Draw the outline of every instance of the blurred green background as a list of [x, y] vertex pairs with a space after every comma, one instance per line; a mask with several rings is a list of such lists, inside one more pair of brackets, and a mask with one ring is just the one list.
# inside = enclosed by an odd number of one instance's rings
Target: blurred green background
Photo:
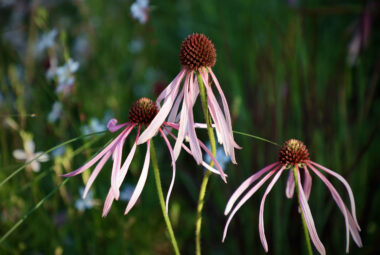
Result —
[[[14, 151], [33, 141], [36, 152], [46, 150], [60, 143], [84, 134], [105, 129], [106, 122], [113, 116], [121, 122], [128, 121], [128, 109], [134, 101], [143, 96], [155, 99], [158, 92], [172, 80], [181, 69], [178, 56], [182, 40], [194, 32], [204, 33], [214, 42], [218, 56], [213, 70], [218, 78], [230, 104], [234, 130], [250, 133], [281, 143], [290, 138], [298, 138], [308, 146], [311, 159], [343, 175], [351, 185], [356, 199], [358, 216], [364, 247], [359, 249], [351, 239], [350, 254], [380, 254], [380, 192], [379, 127], [380, 107], [379, 92], [380, 58], [379, 1], [271, 0], [267, 1], [247, 0], [225, 1], [210, 0], [137, 2], [124, 0], [107, 1], [93, 0], [52, 1], [0, 0], [0, 182], [24, 163], [14, 158]], [[102, 204], [107, 194], [111, 166], [108, 162], [93, 187], [93, 199], [80, 200], [80, 190], [90, 173], [72, 178], [48, 199], [0, 244], [0, 254], [173, 254], [166, 231], [151, 172], [138, 204], [127, 216], [123, 214], [127, 201], [115, 202], [107, 218], [101, 218]], [[206, 199], [203, 226], [203, 254], [264, 254], [258, 233], [258, 214], [263, 188], [244, 205], [232, 221], [226, 241], [221, 243], [222, 233], [226, 217], [222, 214], [228, 198], [241, 182], [261, 168], [277, 160], [279, 147], [240, 135], [234, 135], [243, 149], [237, 152], [238, 166], [227, 164], [228, 186], [216, 176], [212, 176]], [[42, 164], [38, 173], [30, 166], [0, 187], [0, 236], [4, 235], [31, 209], [64, 180], [58, 175], [78, 168], [114, 136], [108, 134], [83, 138], [49, 154], [50, 160]], [[268, 197], [265, 209], [265, 226], [270, 254], [306, 254], [305, 244], [295, 199], [285, 199], [285, 174]], [[178, 174], [171, 199], [169, 212], [182, 254], [194, 254], [194, 228], [196, 205], [203, 170], [186, 153], [181, 153], [178, 163]], [[313, 175], [313, 186], [309, 202], [319, 235], [329, 254], [343, 254], [345, 250], [345, 232], [344, 219], [326, 187]], [[137, 181], [145, 155], [144, 146], [138, 149], [123, 187], [127, 198]], [[163, 186], [165, 193], [171, 180], [169, 155], [161, 139], [156, 139]], [[348, 197], [342, 184], [331, 179], [346, 202]], [[48, 73], [69, 63], [73, 60], [71, 68], [61, 68], [61, 76]], [[199, 136], [206, 142], [207, 132], [201, 131]], [[131, 147], [134, 139], [128, 139], [125, 150]], [[196, 120], [201, 121], [203, 116], [197, 115]]]

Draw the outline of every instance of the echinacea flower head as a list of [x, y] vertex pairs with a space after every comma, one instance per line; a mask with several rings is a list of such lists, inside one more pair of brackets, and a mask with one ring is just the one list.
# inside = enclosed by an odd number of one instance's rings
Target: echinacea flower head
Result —
[[[120, 199], [120, 188], [125, 178], [137, 147], [141, 129], [150, 126], [152, 121], [160, 111], [159, 107], [150, 99], [143, 97], [136, 101], [129, 110], [129, 121], [120, 125], [116, 119], [111, 119], [108, 123], [107, 127], [110, 132], [116, 132], [121, 129], [124, 130], [100, 152], [96, 155], [88, 162], [81, 167], [74, 171], [64, 175], [65, 177], [69, 177], [77, 175], [83, 172], [96, 164], [96, 166], [88, 180], [83, 195], [83, 199], [87, 195], [93, 183], [103, 167], [108, 160], [112, 156], [113, 163], [111, 175], [110, 188], [104, 204], [103, 213], [103, 218], [107, 215], [112, 205], [113, 201]], [[146, 141], [147, 149], [143, 167], [139, 179], [129, 200], [124, 214], [126, 214], [131, 210], [136, 203], [145, 185], [147, 179], [150, 161], [150, 149], [151, 139]], [[167, 137], [167, 133], [175, 139], [177, 138], [169, 129], [178, 129], [178, 124], [165, 122], [159, 128], [159, 132], [164, 140], [167, 147], [170, 153], [172, 161], [173, 175], [166, 199], [166, 209], [168, 210], [169, 199], [174, 183], [176, 170], [176, 166], [172, 147]], [[133, 145], [127, 156], [123, 163], [122, 156], [125, 141], [135, 127], [137, 130], [137, 134]], [[199, 141], [205, 151], [210, 154], [218, 170], [215, 169], [205, 162], [201, 164], [212, 172], [219, 174], [225, 179], [226, 176], [220, 166], [205, 145]], [[183, 144], [184, 149], [191, 154], [191, 151]]]
[[[157, 99], [157, 105], [163, 103], [160, 111], [152, 121], [151, 125], [141, 134], [138, 143], [144, 143], [154, 135], [162, 124], [166, 119], [170, 122], [174, 122], [179, 123], [178, 136], [174, 149], [174, 155], [176, 160], [179, 155], [185, 138], [188, 137], [192, 154], [198, 165], [203, 161], [200, 144], [195, 131], [196, 127], [193, 114], [193, 108], [199, 94], [199, 87], [197, 77], [199, 74], [206, 88], [208, 109], [217, 134], [218, 142], [222, 144], [226, 155], [230, 157], [232, 162], [236, 164], [235, 154], [234, 149], [239, 147], [234, 140], [232, 129], [230, 113], [226, 98], [218, 81], [211, 68], [216, 64], [216, 51], [212, 42], [204, 34], [192, 34], [183, 41], [180, 52], [179, 57], [182, 69], [177, 76], [161, 93]], [[212, 83], [220, 95], [223, 107], [220, 106], [213, 91]], [[178, 110], [182, 101], [182, 107], [179, 113]], [[180, 87], [183, 82], [183, 88]]]
[[[266, 252], [269, 252], [264, 230], [264, 205], [267, 196], [284, 171], [289, 170], [285, 193], [288, 198], [293, 198], [296, 183], [292, 169], [296, 169], [298, 184], [300, 208], [306, 224], [311, 239], [314, 245], [320, 254], [327, 254], [324, 247], [318, 236], [310, 209], [308, 203], [312, 185], [312, 179], [310, 171], [320, 178], [329, 190], [333, 198], [344, 217], [346, 228], [346, 251], [348, 254], [349, 248], [349, 238], [350, 234], [357, 245], [362, 248], [362, 242], [359, 234], [360, 228], [356, 216], [355, 202], [352, 190], [346, 180], [339, 174], [317, 163], [310, 160], [308, 149], [301, 141], [294, 139], [290, 139], [283, 144], [279, 153], [279, 160], [265, 167], [251, 176], [240, 185], [230, 198], [225, 209], [225, 215], [230, 215], [225, 226], [223, 236], [223, 242], [225, 239], [229, 225], [234, 215], [240, 208], [270, 177], [274, 176], [266, 189], [261, 201], [259, 215], [259, 231], [261, 242]], [[350, 211], [335, 188], [323, 173], [333, 176], [339, 180], [345, 187], [348, 193], [350, 204]], [[303, 185], [301, 178], [301, 169], [303, 173]], [[239, 198], [241, 198], [237, 205], [236, 203]], [[265, 176], [259, 180], [262, 175]]]

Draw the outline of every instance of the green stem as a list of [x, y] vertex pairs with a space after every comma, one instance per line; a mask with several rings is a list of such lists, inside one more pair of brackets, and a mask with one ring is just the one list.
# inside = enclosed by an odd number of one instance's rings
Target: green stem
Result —
[[[304, 233], [306, 242], [307, 250], [308, 250], [308, 254], [311, 255], [313, 254], [309, 234], [302, 210], [300, 210], [301, 212], [301, 216]], [[295, 167], [292, 168], [292, 169], [295, 181], [295, 184], [297, 192], [299, 207], [300, 208], [301, 208], [300, 201], [299, 189], [298, 182], [298, 178], [297, 171]]]
[[245, 136], [249, 137], [262, 141], [270, 143], [274, 145], [279, 146], [277, 143], [267, 139], [257, 136], [242, 132], [233, 130], [233, 134], [234, 133]]
[[162, 211], [165, 221], [167, 229], [168, 230], [170, 239], [173, 246], [174, 251], [176, 255], [179, 255], [180, 253], [178, 246], [170, 220], [170, 219], [166, 212], [165, 202], [163, 193], [162, 188], [159, 170], [156, 153], [154, 147], [153, 140], [150, 141], [151, 145], [151, 154], [152, 166], [153, 166], [156, 185], [159, 200]]
[[[204, 203], [204, 199], [208, 182], [211, 172], [206, 170], [202, 181], [199, 195], [197, 208], [196, 225], [195, 235], [196, 249], [196, 255], [201, 255], [201, 234], [202, 216], [202, 212]], [[200, 94], [204, 116], [207, 126], [208, 133], [211, 149], [212, 154], [216, 159], [216, 143], [215, 138], [214, 131], [211, 124], [211, 120], [209, 117], [207, 101], [206, 93], [203, 81], [199, 72], [197, 76], [199, 87]], [[215, 164], [211, 159], [210, 165], [211, 167]], [[208, 86], [208, 84], [205, 85]]]

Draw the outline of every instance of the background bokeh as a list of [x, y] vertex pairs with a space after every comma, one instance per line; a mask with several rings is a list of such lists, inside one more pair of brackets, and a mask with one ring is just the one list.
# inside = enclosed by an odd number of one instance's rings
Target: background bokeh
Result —
[[[155, 99], [158, 92], [170, 82], [181, 69], [178, 58], [181, 41], [194, 31], [204, 33], [214, 42], [218, 56], [214, 69], [230, 104], [234, 129], [270, 139], [280, 144], [290, 138], [299, 138], [308, 146], [312, 159], [343, 175], [354, 191], [364, 247], [360, 249], [351, 241], [350, 254], [380, 254], [380, 191], [378, 187], [380, 180], [379, 137], [380, 103], [379, 96], [380, 58], [379, 1], [271, 0], [267, 1], [247, 0], [224, 1], [212, 0], [145, 1], [55, 0], [0, 0], [0, 182], [25, 162], [15, 159], [14, 151], [34, 142], [35, 152], [44, 151], [67, 140], [104, 129], [108, 120], [113, 117], [123, 122], [127, 121], [129, 106], [142, 95]], [[0, 244], [0, 254], [173, 254], [167, 235], [151, 172], [138, 204], [126, 217], [123, 213], [130, 193], [137, 181], [143, 162], [144, 146], [138, 150], [123, 188], [125, 199], [114, 204], [108, 217], [101, 218], [102, 204], [108, 191], [111, 163], [107, 164], [92, 188], [92, 198], [81, 200], [79, 193], [90, 173], [72, 178], [49, 197]], [[233, 220], [225, 244], [220, 243], [226, 217], [222, 214], [228, 198], [241, 182], [257, 170], [277, 159], [279, 147], [244, 136], [234, 135], [243, 149], [237, 152], [238, 165], [227, 164], [228, 186], [216, 176], [212, 176], [206, 198], [203, 226], [203, 254], [264, 254], [258, 233], [258, 214], [263, 188], [239, 211]], [[30, 166], [0, 187], [0, 236], [2, 236], [63, 181], [61, 174], [78, 168], [114, 136], [106, 134], [82, 138], [50, 153], [48, 162], [42, 162], [38, 172]], [[265, 210], [265, 226], [270, 254], [305, 254], [306, 250], [296, 200], [285, 199], [285, 174], [276, 185], [267, 200]], [[196, 204], [203, 171], [187, 154], [181, 153], [178, 163], [178, 175], [174, 188], [169, 212], [181, 251], [185, 254], [194, 254], [194, 228]], [[344, 219], [325, 186], [314, 176], [310, 204], [318, 232], [329, 254], [343, 254], [345, 250], [345, 232]], [[170, 157], [161, 139], [156, 139], [163, 186], [166, 192], [171, 178]], [[347, 195], [342, 184], [332, 180], [346, 202]], [[199, 136], [206, 142], [208, 134], [203, 131]], [[134, 139], [128, 139], [126, 149], [131, 147]], [[202, 115], [196, 115], [196, 120], [202, 121]]]

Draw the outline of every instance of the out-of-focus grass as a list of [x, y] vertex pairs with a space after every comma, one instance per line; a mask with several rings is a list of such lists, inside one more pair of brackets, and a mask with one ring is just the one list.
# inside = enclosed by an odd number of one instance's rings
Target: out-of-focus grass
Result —
[[[132, 18], [130, 12], [131, 1], [20, 1], [5, 1], [0, 6], [0, 149], [0, 180], [4, 180], [20, 164], [12, 157], [12, 150], [22, 148], [21, 129], [33, 134], [37, 152], [80, 135], [84, 126], [89, 124], [92, 117], [102, 120], [108, 111], [120, 121], [127, 121], [129, 106], [141, 96], [156, 98], [155, 87], [158, 82], [169, 83], [179, 71], [178, 51], [182, 40], [193, 32], [203, 32], [214, 42], [218, 56], [214, 70], [228, 98], [232, 113], [234, 129], [267, 138], [280, 144], [292, 137], [303, 140], [309, 149], [312, 159], [342, 174], [349, 182], [355, 194], [364, 247], [360, 249], [351, 244], [351, 254], [378, 254], [380, 193], [377, 188], [380, 178], [378, 170], [380, 141], [378, 133], [380, 112], [378, 85], [380, 72], [379, 45], [379, 17], [375, 2], [360, 3], [353, 1], [251, 1], [247, 0], [229, 1], [162, 1], [150, 3], [149, 20], [144, 26]], [[0, 253], [85, 254], [167, 254], [171, 251], [151, 174], [138, 204], [128, 216], [123, 216], [126, 202], [115, 202], [107, 218], [101, 218], [102, 204], [109, 188], [110, 164], [107, 164], [93, 188], [95, 198], [99, 203], [89, 210], [80, 213], [75, 207], [79, 189], [88, 176], [75, 177], [49, 199], [0, 245]], [[203, 241], [204, 254], [264, 254], [258, 235], [258, 209], [263, 190], [257, 193], [235, 216], [225, 243], [220, 243], [225, 219], [223, 212], [227, 199], [242, 181], [260, 168], [277, 159], [278, 147], [236, 134], [236, 139], [243, 149], [237, 153], [239, 166], [228, 165], [229, 182], [226, 186], [217, 176], [211, 179], [204, 212]], [[1, 210], [0, 235], [5, 234], [23, 215], [62, 181], [60, 174], [78, 167], [107, 142], [105, 137], [71, 160], [69, 151], [91, 141], [86, 138], [66, 148], [66, 154], [42, 164], [41, 173], [26, 170], [0, 188]], [[285, 176], [269, 195], [265, 210], [265, 224], [270, 252], [276, 254], [305, 254], [301, 225], [295, 201], [285, 199]], [[192, 254], [194, 249], [194, 223], [196, 202], [202, 171], [184, 152], [178, 162], [178, 177], [172, 194], [170, 213], [177, 238], [183, 254]], [[344, 221], [328, 190], [314, 177], [310, 203], [318, 232], [329, 254], [342, 254], [345, 248]], [[67, 96], [55, 93], [57, 81], [46, 80], [46, 60], [57, 57], [59, 67], [70, 57], [81, 64], [71, 93]], [[368, 44], [361, 48], [354, 65], [348, 64], [349, 48], [355, 35], [362, 32], [364, 15], [370, 15], [372, 23]], [[59, 32], [54, 48], [34, 54], [38, 37], [54, 28]], [[171, 173], [167, 150], [158, 150], [164, 190], [169, 187]], [[126, 180], [127, 184], [135, 184], [141, 169], [144, 153], [139, 148]], [[63, 110], [58, 122], [48, 123], [47, 117], [55, 101], [62, 102]], [[345, 192], [341, 185], [334, 181], [341, 193]], [[127, 148], [134, 142], [128, 139]]]

